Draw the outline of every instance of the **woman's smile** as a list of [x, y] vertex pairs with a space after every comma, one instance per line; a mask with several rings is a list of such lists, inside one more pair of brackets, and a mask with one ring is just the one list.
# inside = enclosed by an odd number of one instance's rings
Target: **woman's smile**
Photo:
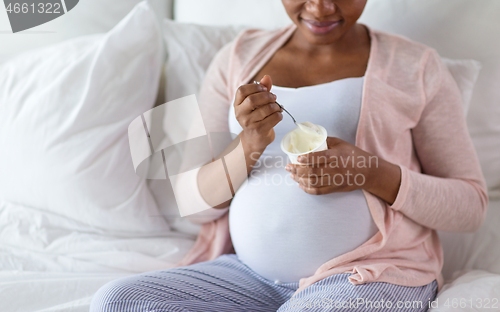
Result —
[[364, 30], [359, 28], [356, 23], [363, 11], [367, 1], [368, 0], [281, 0], [289, 17], [298, 28], [300, 33], [292, 39], [294, 43], [307, 49], [316, 49], [320, 46], [330, 46], [332, 54], [339, 47], [346, 46], [355, 47], [359, 41], [359, 37], [363, 37], [366, 41], [367, 36]]
[[301, 18], [302, 22], [309, 28], [309, 30], [315, 34], [325, 34], [330, 32], [336, 28], [341, 22], [341, 20], [337, 21], [318, 21], [306, 19]]

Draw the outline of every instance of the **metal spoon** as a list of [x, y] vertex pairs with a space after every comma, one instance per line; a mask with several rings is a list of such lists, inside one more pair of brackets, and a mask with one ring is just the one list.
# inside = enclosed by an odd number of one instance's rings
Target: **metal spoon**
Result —
[[[285, 109], [283, 105], [280, 104], [276, 101], [275, 103], [279, 105], [283, 111], [285, 111], [292, 119], [294, 123], [298, 126], [298, 124], [293, 116]], [[253, 82], [256, 84], [260, 84], [260, 82], [256, 81]]]
[[298, 124], [292, 115], [285, 109], [283, 105], [282, 105], [277, 102], [275, 103], [278, 104], [283, 110], [284, 111], [291, 117], [294, 123], [298, 126]]

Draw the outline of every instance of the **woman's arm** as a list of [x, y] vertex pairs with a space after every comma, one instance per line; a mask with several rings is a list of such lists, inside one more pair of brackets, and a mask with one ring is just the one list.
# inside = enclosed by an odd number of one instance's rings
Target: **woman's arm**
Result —
[[[263, 151], [254, 150], [246, 144], [242, 132], [236, 139], [232, 141], [224, 151], [211, 163], [202, 167], [199, 171], [197, 176], [198, 188], [205, 202], [215, 209], [223, 209], [228, 207], [235, 193], [247, 178], [257, 160]], [[230, 195], [227, 191], [229, 187]]]
[[488, 203], [486, 185], [472, 141], [468, 133], [461, 95], [456, 83], [435, 50], [430, 50], [424, 73], [423, 97], [426, 104], [418, 123], [412, 130], [414, 146], [422, 168], [423, 173], [414, 172], [401, 165], [401, 185], [396, 199], [391, 208], [400, 211], [411, 219], [427, 227], [438, 230], [465, 232], [475, 231], [480, 227], [485, 217]]
[[[236, 139], [212, 162], [201, 168], [198, 174], [198, 185], [201, 195], [210, 206], [218, 209], [228, 207], [235, 193], [246, 179], [256, 162], [270, 143], [274, 141], [275, 135], [273, 128], [278, 122], [282, 120], [281, 109], [275, 102], [276, 96], [269, 92], [272, 86], [272, 82], [270, 76], [266, 76], [261, 80], [261, 84], [249, 84], [240, 86], [236, 93], [234, 103], [236, 118], [243, 129]], [[212, 139], [212, 145], [216, 142]]]
[[[198, 104], [207, 133], [229, 133], [228, 116], [231, 103], [227, 90], [228, 84], [227, 74], [229, 70], [229, 61], [231, 53], [232, 45], [231, 43], [223, 47], [216, 55], [208, 68], [198, 96]], [[198, 177], [199, 173], [204, 167], [191, 171], [193, 172], [189, 175], [181, 177], [175, 187], [177, 192], [184, 201], [182, 204], [191, 207], [197, 207], [200, 212], [187, 216], [192, 223], [199, 224], [207, 223], [217, 219], [227, 212], [228, 205], [223, 209], [215, 209], [205, 200], [198, 187]], [[224, 179], [226, 174], [223, 174]]]
[[213, 161], [195, 171], [189, 179], [184, 179], [191, 184], [178, 186], [194, 193], [185, 195], [193, 200], [188, 205], [198, 205], [200, 212], [187, 217], [194, 223], [206, 223], [221, 217], [227, 210], [234, 194], [243, 183], [264, 150], [274, 139], [274, 132], [273, 128], [282, 118], [280, 107], [275, 102], [276, 97], [270, 92], [272, 84], [270, 77], [264, 77], [260, 85], [256, 84], [243, 85], [237, 90], [234, 103], [228, 95], [227, 88], [228, 79], [227, 77], [231, 45], [228, 45], [218, 53], [208, 70], [200, 92], [199, 101], [200, 110], [208, 133], [215, 135], [210, 135], [212, 147], [221, 143], [214, 133], [229, 133], [228, 121], [229, 105], [234, 104], [236, 117], [243, 129], [236, 139], [229, 143], [222, 153], [214, 157]]

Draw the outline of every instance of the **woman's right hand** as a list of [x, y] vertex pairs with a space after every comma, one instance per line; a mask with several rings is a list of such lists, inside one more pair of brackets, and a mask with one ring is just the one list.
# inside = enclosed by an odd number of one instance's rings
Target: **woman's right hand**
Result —
[[274, 126], [282, 120], [282, 109], [276, 102], [276, 96], [270, 92], [272, 85], [272, 81], [270, 76], [266, 75], [262, 79], [259, 84], [249, 84], [240, 86], [236, 93], [234, 105], [236, 118], [243, 129], [240, 135], [243, 144], [247, 146], [254, 152], [263, 152], [268, 145], [274, 141], [275, 137]]

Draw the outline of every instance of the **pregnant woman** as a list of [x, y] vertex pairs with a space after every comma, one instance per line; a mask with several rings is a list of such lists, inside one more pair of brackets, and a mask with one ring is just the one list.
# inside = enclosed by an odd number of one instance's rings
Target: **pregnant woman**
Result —
[[[436, 231], [475, 231], [483, 222], [488, 201], [484, 181], [472, 143], [467, 131], [460, 92], [454, 80], [434, 49], [407, 39], [371, 29], [357, 22], [367, 0], [282, 0], [293, 24], [275, 31], [247, 30], [220, 51], [209, 68], [198, 100], [208, 132], [229, 132], [239, 134], [221, 155], [227, 168], [244, 159], [246, 173], [229, 175], [234, 198], [227, 200], [227, 178], [218, 174], [217, 166], [206, 166], [196, 172], [192, 203], [208, 209], [189, 217], [203, 226], [195, 245], [182, 262], [183, 266], [120, 279], [105, 285], [93, 298], [91, 311], [372, 311], [425, 311], [442, 283], [443, 252]], [[299, 165], [288, 164], [279, 142], [295, 125], [276, 103], [276, 99], [301, 122], [308, 121], [324, 127], [328, 133], [328, 150], [306, 155]]]

